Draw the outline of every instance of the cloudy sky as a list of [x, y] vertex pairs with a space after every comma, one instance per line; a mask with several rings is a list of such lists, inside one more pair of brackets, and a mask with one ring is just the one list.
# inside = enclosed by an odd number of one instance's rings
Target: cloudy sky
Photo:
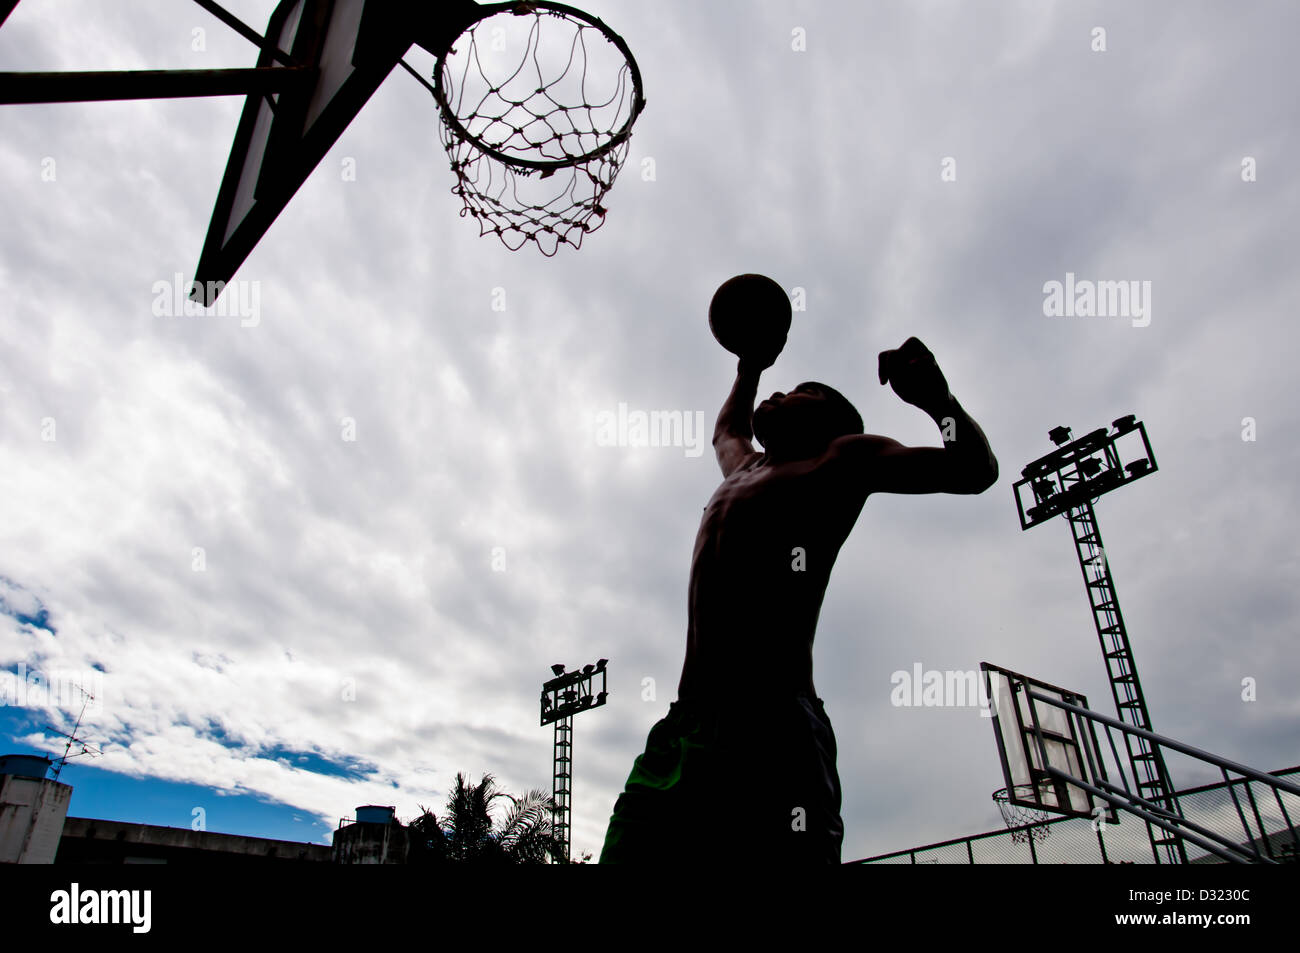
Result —
[[[1265, 770], [1299, 763], [1300, 665], [1295, 651], [1298, 404], [1293, 395], [1297, 236], [1293, 43], [1300, 12], [1280, 4], [978, 2], [583, 2], [635, 50], [648, 98], [602, 229], [553, 257], [507, 250], [460, 215], [431, 96], [400, 69], [388, 78], [238, 272], [247, 308], [234, 314], [168, 314], [156, 289], [194, 271], [243, 100], [231, 98], [2, 107], [0, 126], [0, 668], [10, 675], [98, 672], [83, 735], [104, 753], [69, 766], [73, 814], [320, 841], [360, 803], [441, 807], [455, 773], [494, 773], [505, 790], [550, 789], [551, 732], [538, 726], [537, 693], [551, 666], [610, 659], [610, 705], [576, 720], [574, 848], [598, 852], [611, 808], [649, 729], [673, 700], [684, 648], [688, 562], [701, 508], [721, 478], [709, 448], [601, 446], [592, 422], [618, 409], [677, 411], [711, 425], [734, 377], [734, 360], [710, 336], [704, 314], [714, 287], [734, 273], [764, 272], [800, 298], [788, 346], [759, 393], [824, 379], [854, 400], [871, 430], [914, 445], [940, 445], [937, 428], [875, 381], [876, 354], [915, 333], [932, 347], [957, 397], [984, 428], [1001, 464], [1001, 480], [983, 496], [876, 496], [869, 500], [831, 578], [816, 643], [816, 685], [838, 733], [848, 859], [998, 827], [990, 792], [1003, 785], [990, 722], [975, 709], [892, 706], [892, 672], [972, 670], [984, 659], [1086, 693], [1099, 711], [1113, 708], [1066, 524], [1020, 532], [1010, 486], [1062, 423], [1080, 435], [1131, 412], [1147, 423], [1160, 472], [1101, 501], [1098, 514], [1156, 730]], [[4, 70], [248, 67], [254, 49], [196, 6], [161, 0], [24, 0], [0, 30]], [[1068, 276], [1149, 286], [1146, 315], [1047, 316], [1044, 284]], [[4, 749], [55, 751], [80, 709], [71, 692], [0, 710]], [[274, 3], [229, 0], [233, 12], [260, 28]], [[406, 59], [427, 76], [434, 58], [416, 47]], [[1178, 786], [1210, 780], [1180, 763]]]

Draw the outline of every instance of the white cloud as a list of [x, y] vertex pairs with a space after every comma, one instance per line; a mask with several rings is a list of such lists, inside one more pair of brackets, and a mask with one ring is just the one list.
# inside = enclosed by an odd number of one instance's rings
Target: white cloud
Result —
[[[1082, 433], [1130, 411], [1147, 421], [1162, 471], [1098, 507], [1157, 729], [1265, 769], [1293, 761], [1296, 664], [1283, 648], [1294, 626], [1293, 481], [1297, 428], [1287, 355], [1294, 351], [1291, 185], [1280, 158], [1297, 147], [1291, 114], [1293, 13], [1193, 5], [1180, 20], [1107, 7], [1111, 51], [1088, 52], [1089, 13], [1026, 17], [959, 6], [888, 10], [862, 5], [633, 5], [584, 3], [625, 35], [640, 60], [649, 99], [605, 225], [577, 252], [509, 254], [458, 216], [429, 94], [400, 72], [389, 79], [239, 272], [260, 284], [262, 321], [153, 316], [151, 285], [195, 264], [238, 115], [237, 99], [3, 108], [0, 120], [0, 252], [0, 572], [49, 606], [58, 637], [12, 624], [0, 634], [2, 656], [103, 663], [111, 698], [93, 726], [109, 738], [104, 767], [255, 792], [332, 820], [366, 800], [437, 806], [455, 773], [493, 771], [508, 790], [548, 786], [551, 736], [536, 725], [536, 695], [550, 663], [611, 658], [612, 704], [578, 724], [576, 848], [598, 850], [608, 812], [647, 730], [672, 700], [684, 645], [686, 579], [697, 514], [719, 478], [707, 454], [592, 447], [582, 417], [616, 405], [717, 412], [735, 362], [708, 337], [704, 311], [715, 284], [739, 271], [761, 271], [808, 290], [785, 353], [762, 386], [824, 378], [857, 402], [869, 427], [910, 442], [939, 443], [928, 422], [875, 383], [875, 354], [914, 332], [928, 341], [1002, 460], [1002, 481], [981, 498], [870, 500], [833, 576], [817, 640], [818, 686], [838, 730], [848, 858], [998, 826], [989, 792], [1002, 785], [989, 723], [971, 713], [891, 709], [888, 673], [911, 664], [964, 669], [986, 659], [1082, 690], [1105, 712], [1110, 695], [1064, 525], [1019, 533], [1008, 485], [1060, 422]], [[0, 33], [7, 69], [248, 65], [252, 49], [198, 9], [20, 4]], [[1071, 270], [1093, 277], [1153, 281], [1152, 326], [1042, 317], [1040, 285]], [[374, 784], [313, 774], [259, 755], [280, 746], [377, 765]], [[1250, 708], [1230, 688], [1248, 674], [1271, 680]], [[1260, 181], [1244, 185], [1236, 172], [1241, 155], [1260, 155]], [[206, 59], [189, 50], [190, 29], [208, 25]], [[246, 3], [235, 12], [261, 25], [273, 4]], [[1242, 443], [1239, 420], [1256, 415], [1260, 439]], [[807, 29], [808, 52], [789, 50], [791, 25]], [[940, 159], [956, 156], [958, 181], [940, 182]], [[657, 678], [659, 702], [639, 701], [645, 676]], [[355, 182], [337, 174], [342, 156], [357, 158]], [[44, 156], [58, 160], [57, 181], [40, 180]], [[638, 177], [642, 157], [655, 158], [655, 181]]]

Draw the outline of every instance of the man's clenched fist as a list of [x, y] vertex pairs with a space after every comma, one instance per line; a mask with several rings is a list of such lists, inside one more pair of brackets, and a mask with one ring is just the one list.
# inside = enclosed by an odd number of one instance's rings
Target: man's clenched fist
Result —
[[879, 376], [881, 384], [890, 383], [895, 393], [904, 401], [925, 410], [939, 407], [951, 397], [946, 380], [930, 350], [917, 337], [909, 337], [900, 348], [881, 352], [879, 356]]

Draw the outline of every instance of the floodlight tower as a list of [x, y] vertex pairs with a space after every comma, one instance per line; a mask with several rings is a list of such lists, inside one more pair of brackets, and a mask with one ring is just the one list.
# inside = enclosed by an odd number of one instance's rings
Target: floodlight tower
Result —
[[[602, 658], [595, 663], [567, 673], [563, 664], [551, 665], [554, 677], [543, 683], [541, 698], [541, 726], [554, 722], [553, 791], [555, 834], [562, 844], [566, 861], [571, 860], [572, 756], [572, 718], [575, 714], [606, 704], [608, 693], [606, 689], [606, 659]], [[592, 689], [597, 675], [600, 682], [598, 692]]]
[[[1144, 426], [1130, 414], [1113, 422], [1111, 433], [1102, 427], [1072, 442], [1070, 429], [1062, 426], [1048, 432], [1057, 449], [1027, 465], [1013, 489], [1023, 531], [1064, 513], [1070, 526], [1120, 721], [1148, 732], [1153, 730], [1099, 531], [1093, 502], [1106, 493], [1156, 471], [1157, 467]], [[1137, 794], [1157, 811], [1181, 817], [1170, 777], [1159, 749], [1142, 737], [1124, 733]], [[1182, 839], [1146, 823], [1156, 863], [1161, 863], [1161, 847], [1169, 863], [1188, 862]], [[1123, 441], [1129, 462], [1123, 462], [1118, 444]], [[1032, 491], [1032, 502], [1027, 506], [1021, 490]]]

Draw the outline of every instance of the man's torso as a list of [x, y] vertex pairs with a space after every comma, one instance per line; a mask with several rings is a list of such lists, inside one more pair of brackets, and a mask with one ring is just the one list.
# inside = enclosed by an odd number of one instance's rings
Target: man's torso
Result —
[[867, 494], [848, 487], [816, 459], [771, 465], [758, 455], [724, 479], [706, 506], [695, 544], [689, 588], [688, 646], [678, 696], [698, 700], [763, 692], [816, 695], [812, 679], [812, 644], [818, 616], [835, 557], [853, 527]]

